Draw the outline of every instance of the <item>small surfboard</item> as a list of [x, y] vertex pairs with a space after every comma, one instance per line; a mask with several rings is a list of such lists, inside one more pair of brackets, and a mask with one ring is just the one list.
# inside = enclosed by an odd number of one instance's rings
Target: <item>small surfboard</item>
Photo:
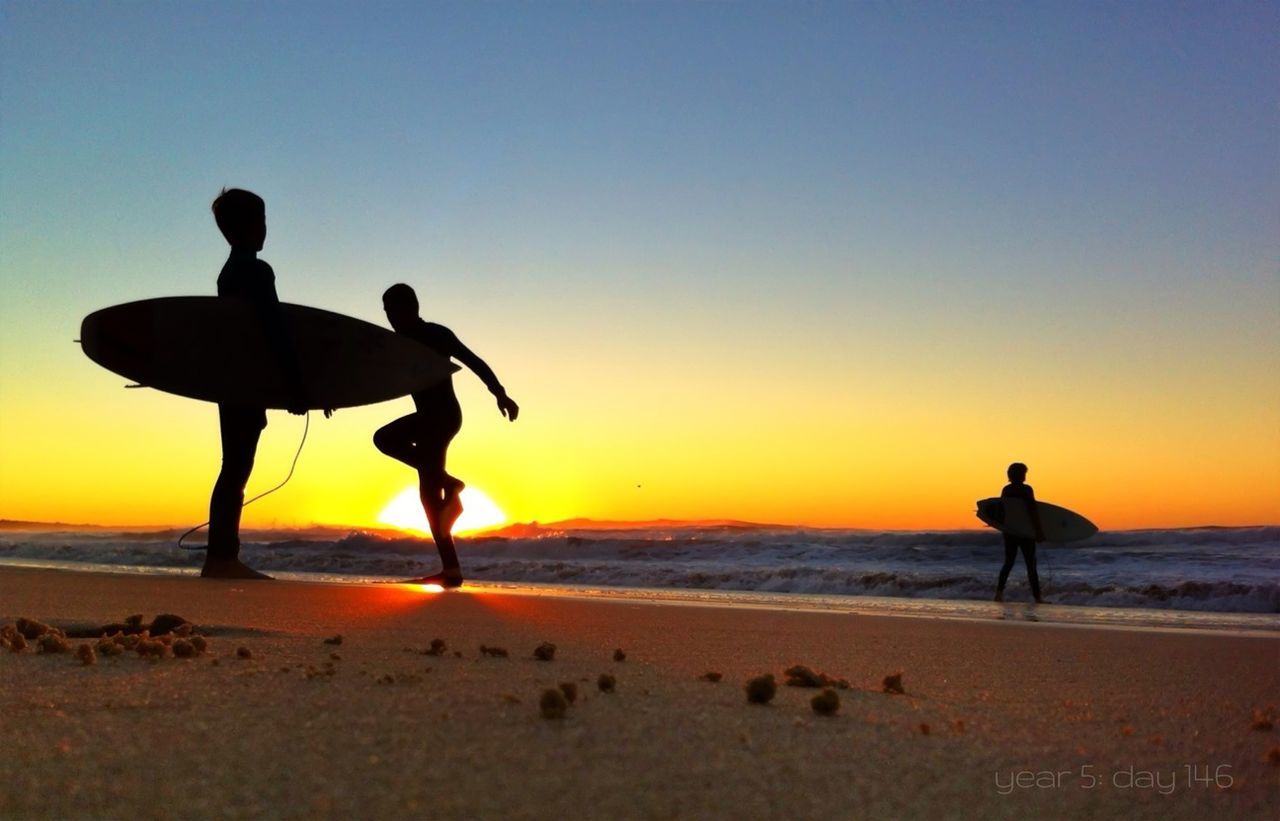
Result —
[[[150, 299], [113, 306], [89, 314], [82, 322], [80, 339], [85, 355], [98, 364], [145, 387], [199, 400], [266, 408], [287, 408], [291, 400], [274, 344], [267, 334], [258, 308], [245, 300], [222, 297], [185, 296]], [[281, 319], [296, 354], [303, 388], [310, 409], [335, 409], [376, 403], [411, 394], [448, 378], [459, 367], [420, 343], [368, 322], [312, 307], [280, 303]]]
[[[1026, 538], [1034, 538], [1035, 532], [1026, 501], [1016, 498], [987, 498], [977, 502], [976, 516], [987, 525], [1010, 535]], [[1098, 532], [1098, 528], [1086, 518], [1065, 508], [1045, 502], [1036, 501], [1037, 509], [1046, 541], [1055, 542], [1067, 542], [1087, 539]]]

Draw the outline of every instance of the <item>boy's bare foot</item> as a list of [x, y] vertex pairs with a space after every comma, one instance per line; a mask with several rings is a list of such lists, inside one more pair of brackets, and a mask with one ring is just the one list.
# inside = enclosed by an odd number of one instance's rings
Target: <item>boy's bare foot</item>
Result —
[[440, 522], [445, 532], [451, 532], [454, 525], [463, 511], [463, 507], [460, 498], [457, 493], [446, 491], [446, 496], [442, 504], [440, 515]]
[[215, 578], [249, 580], [272, 580], [270, 576], [252, 569], [242, 563], [237, 559], [221, 559], [207, 558], [199, 576], [205, 578]]
[[404, 583], [422, 584], [427, 585], [433, 584], [438, 585], [444, 588], [457, 588], [462, 586], [463, 582], [463, 578], [459, 570], [450, 572], [443, 571], [427, 576], [408, 580]]

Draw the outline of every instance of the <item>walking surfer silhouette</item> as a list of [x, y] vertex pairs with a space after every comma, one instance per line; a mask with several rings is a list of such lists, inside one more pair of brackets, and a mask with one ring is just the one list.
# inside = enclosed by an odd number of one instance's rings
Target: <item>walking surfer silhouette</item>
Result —
[[1002, 489], [1001, 496], [1005, 504], [1026, 504], [1035, 532], [1034, 538], [1003, 534], [1005, 553], [1004, 562], [999, 574], [997, 589], [994, 600], [1001, 603], [1004, 599], [1004, 590], [1010, 573], [1020, 549], [1026, 566], [1029, 583], [1035, 602], [1042, 603], [1036, 560], [1036, 543], [1045, 539], [1032, 487], [1024, 482], [1029, 468], [1024, 464], [1016, 462], [1007, 467], [1009, 483]]

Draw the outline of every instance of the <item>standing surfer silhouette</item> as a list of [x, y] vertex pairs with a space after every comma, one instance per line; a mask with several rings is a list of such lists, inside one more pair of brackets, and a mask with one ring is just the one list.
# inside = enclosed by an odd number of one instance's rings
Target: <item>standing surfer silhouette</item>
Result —
[[[445, 471], [447, 448], [462, 425], [461, 409], [450, 377], [412, 396], [417, 410], [380, 428], [373, 436], [375, 446], [382, 452], [416, 469], [419, 475], [420, 497], [442, 564], [442, 572], [413, 581], [451, 587], [461, 586], [463, 579], [451, 530], [463, 509], [459, 495], [465, 484]], [[520, 411], [488, 365], [462, 343], [450, 329], [420, 319], [418, 298], [412, 288], [405, 284], [396, 284], [387, 289], [383, 296], [384, 311], [392, 328], [398, 333], [419, 342], [444, 357], [456, 359], [474, 372], [496, 398], [499, 411], [513, 422]]]
[[[280, 359], [290, 393], [295, 397], [288, 411], [300, 415], [306, 413], [307, 403], [304, 397], [295, 353], [284, 330], [271, 265], [256, 257], [264, 245], [267, 231], [264, 200], [254, 193], [241, 189], [224, 189], [212, 204], [215, 221], [231, 247], [230, 254], [217, 279], [217, 297], [246, 300], [257, 308], [275, 352]], [[245, 488], [251, 473], [261, 432], [267, 425], [266, 408], [219, 403], [218, 407], [222, 454], [221, 469], [211, 494], [206, 559], [201, 571], [201, 577], [244, 579], [267, 579], [272, 578], [248, 567], [239, 560], [239, 528]], [[226, 333], [235, 333], [237, 329], [227, 328]]]
[[1024, 482], [1029, 468], [1024, 464], [1015, 462], [1008, 467], [1007, 474], [1010, 483], [1002, 489], [1001, 496], [1005, 504], [1026, 504], [1035, 532], [1034, 539], [1004, 533], [1005, 559], [999, 575], [995, 601], [1002, 602], [1008, 577], [1014, 564], [1019, 550], [1021, 550], [1027, 570], [1029, 584], [1036, 603], [1043, 603], [1040, 589], [1036, 561], [1036, 543], [1045, 539], [1032, 487]]

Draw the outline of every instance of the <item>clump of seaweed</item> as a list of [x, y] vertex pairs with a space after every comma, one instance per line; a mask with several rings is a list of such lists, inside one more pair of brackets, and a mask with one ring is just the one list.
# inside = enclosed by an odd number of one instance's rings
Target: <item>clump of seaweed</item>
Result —
[[777, 691], [777, 685], [773, 674], [766, 674], [748, 680], [744, 686], [748, 703], [756, 704], [767, 704], [773, 700]]
[[145, 633], [152, 637], [158, 638], [168, 635], [178, 638], [190, 637], [195, 631], [195, 625], [183, 616], [169, 613], [158, 615], [148, 623], [142, 614], [130, 615], [122, 621], [91, 628], [78, 628], [65, 631], [68, 638], [97, 638], [113, 636], [117, 634], [130, 635]]
[[56, 629], [38, 620], [23, 617], [19, 617], [16, 621], [14, 625], [18, 634], [28, 641], [33, 641], [50, 632]]
[[327, 645], [333, 645], [335, 646], [343, 644], [343, 637], [340, 633], [329, 638], [324, 639], [323, 643]]
[[719, 683], [723, 678], [723, 673], [716, 671], [709, 671], [699, 676], [699, 680], [701, 680], [713, 683]]
[[821, 672], [817, 672], [804, 665], [794, 665], [784, 671], [787, 686], [816, 688], [821, 687], [835, 687], [841, 689], [850, 689], [850, 684], [846, 679], [833, 677]]
[[61, 631], [52, 630], [49, 632], [45, 632], [39, 635], [37, 642], [40, 652], [48, 654], [56, 654], [67, 653], [71, 651], [71, 646], [67, 640], [61, 633]]
[[193, 626], [183, 617], [173, 614], [162, 614], [155, 617], [146, 629], [152, 637], [157, 637], [172, 633], [180, 635], [189, 635]]
[[550, 642], [544, 641], [535, 648], [533, 652], [533, 657], [538, 660], [543, 661], [553, 661], [556, 651], [556, 645]]
[[246, 646], [239, 646], [236, 651], [236, 656], [241, 659], [252, 659], [254, 655], [251, 649]]
[[435, 656], [440, 656], [444, 655], [447, 649], [447, 644], [445, 640], [440, 638], [433, 638], [428, 649], [422, 652], [424, 655]]
[[76, 651], [76, 656], [80, 661], [83, 666], [90, 666], [96, 664], [97, 658], [94, 646], [86, 643], [78, 645]]
[[1275, 725], [1275, 709], [1270, 707], [1264, 710], [1254, 708], [1252, 715], [1251, 729], [1257, 731], [1268, 731], [1273, 729]]
[[488, 646], [481, 644], [479, 648], [480, 655], [498, 658], [506, 658], [510, 655], [505, 648]]
[[614, 662], [621, 662], [626, 661], [627, 655], [623, 649], [619, 648], [614, 650], [613, 657]]
[[140, 657], [147, 658], [161, 659], [170, 655], [171, 649], [169, 645], [162, 641], [155, 639], [145, 638], [137, 643], [135, 647], [135, 651]]
[[194, 658], [198, 653], [194, 645], [189, 639], [183, 638], [178, 638], [172, 643], [171, 648], [174, 656], [178, 658]]
[[607, 693], [614, 693], [616, 689], [616, 679], [613, 675], [606, 673], [601, 673], [597, 679], [597, 686], [600, 692]]
[[888, 675], [883, 679], [883, 692], [889, 694], [906, 694], [902, 682], [903, 673], [899, 673]]
[[568, 707], [568, 701], [560, 689], [549, 689], [543, 692], [539, 704], [540, 711], [543, 718], [549, 720], [560, 720], [564, 718]]
[[572, 682], [561, 682], [558, 686], [561, 692], [569, 704], [575, 703], [577, 699], [578, 691], [576, 683]]
[[810, 702], [813, 712], [819, 715], [826, 716], [833, 716], [839, 711], [840, 705], [840, 700], [838, 695], [834, 689], [827, 688], [812, 698]]

